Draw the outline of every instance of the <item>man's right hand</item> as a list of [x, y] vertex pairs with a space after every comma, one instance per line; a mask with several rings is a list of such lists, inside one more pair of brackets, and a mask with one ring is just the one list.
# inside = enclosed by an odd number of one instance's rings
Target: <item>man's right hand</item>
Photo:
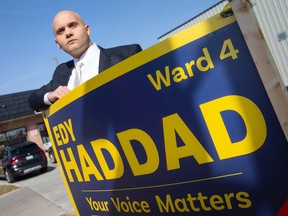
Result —
[[65, 95], [69, 92], [70, 92], [70, 89], [66, 86], [59, 86], [57, 89], [52, 92], [49, 92], [47, 96], [49, 101], [52, 103], [56, 102], [59, 99]]

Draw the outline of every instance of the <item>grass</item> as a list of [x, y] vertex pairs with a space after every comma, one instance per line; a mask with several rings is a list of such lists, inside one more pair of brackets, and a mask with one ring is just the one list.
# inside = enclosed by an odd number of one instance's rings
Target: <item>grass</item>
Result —
[[0, 185], [0, 195], [10, 192], [19, 188], [20, 187], [18, 187], [14, 185]]

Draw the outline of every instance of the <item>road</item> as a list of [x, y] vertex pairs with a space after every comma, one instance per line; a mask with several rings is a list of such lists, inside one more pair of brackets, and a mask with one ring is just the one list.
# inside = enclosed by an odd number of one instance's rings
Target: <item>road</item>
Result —
[[[43, 174], [34, 174], [19, 178], [13, 184], [22, 188], [27, 188], [35, 192], [49, 201], [53, 204], [59, 207], [68, 213], [73, 215], [73, 208], [69, 198], [62, 179], [59, 167], [55, 164], [52, 164], [49, 162], [48, 172]], [[5, 179], [0, 179], [0, 185], [8, 184]], [[13, 208], [13, 205], [10, 206]]]

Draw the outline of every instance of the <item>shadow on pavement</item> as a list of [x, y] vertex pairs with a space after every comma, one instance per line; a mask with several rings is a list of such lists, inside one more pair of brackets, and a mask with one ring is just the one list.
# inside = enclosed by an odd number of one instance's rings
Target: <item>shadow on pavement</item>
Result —
[[[26, 180], [33, 177], [38, 176], [43, 174], [48, 173], [54, 170], [55, 169], [57, 168], [53, 165], [52, 166], [48, 165], [48, 169], [47, 172], [42, 173], [40, 170], [36, 171], [26, 175], [22, 176], [20, 176], [16, 178], [14, 183], [16, 183], [20, 181]], [[5, 177], [2, 177], [1, 175], [0, 180], [6, 181]]]

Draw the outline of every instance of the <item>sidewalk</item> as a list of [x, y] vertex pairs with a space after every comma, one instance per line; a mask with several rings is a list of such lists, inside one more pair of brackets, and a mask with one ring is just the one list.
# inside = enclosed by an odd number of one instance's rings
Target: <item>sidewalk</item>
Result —
[[55, 205], [40, 195], [26, 187], [21, 187], [16, 190], [0, 196], [0, 203], [1, 215], [10, 216], [14, 216], [18, 215], [25, 216], [40, 216], [38, 215], [45, 216], [70, 216], [69, 214], [65, 214], [65, 211], [59, 207]]
[[71, 203], [66, 190], [64, 186], [60, 171], [57, 164], [50, 164], [49, 162], [49, 167], [47, 173], [43, 173], [41, 174], [37, 173], [18, 178], [16, 182], [11, 184], [8, 184], [6, 180], [2, 178], [0, 180], [0, 185], [14, 185], [18, 187], [19, 189], [0, 195], [0, 215], [7, 216], [14, 216], [18, 215], [25, 216], [75, 216], [74, 210]]

